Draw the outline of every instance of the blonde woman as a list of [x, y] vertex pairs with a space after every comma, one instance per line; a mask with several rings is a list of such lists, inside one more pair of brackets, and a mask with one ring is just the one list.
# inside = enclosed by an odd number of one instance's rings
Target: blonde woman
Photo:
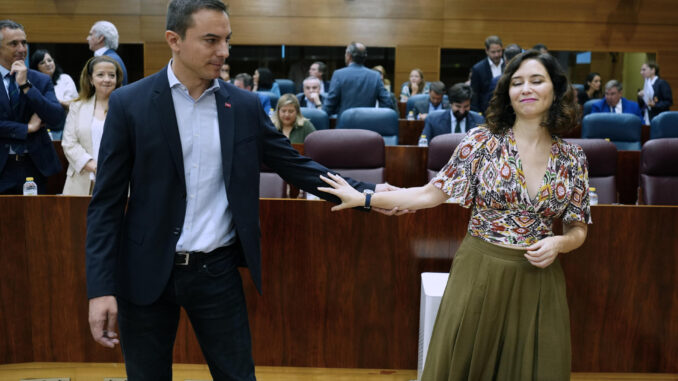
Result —
[[122, 85], [122, 71], [118, 63], [113, 59], [105, 55], [90, 58], [81, 72], [79, 97], [71, 105], [66, 119], [62, 143], [65, 156], [69, 164], [66, 181], [63, 191], [63, 195], [91, 195], [97, 167], [97, 158], [105, 120], [108, 109], [108, 102], [111, 92]]
[[400, 102], [407, 102], [408, 98], [413, 95], [420, 94], [427, 94], [429, 89], [428, 85], [425, 81], [423, 71], [418, 68], [414, 68], [410, 73], [409, 77], [409, 81], [404, 83], [401, 88], [400, 97]]
[[294, 94], [284, 94], [279, 98], [274, 116], [272, 120], [277, 129], [285, 135], [289, 139], [291, 143], [303, 143], [306, 136], [315, 131], [313, 124], [301, 114], [300, 106], [298, 100]]

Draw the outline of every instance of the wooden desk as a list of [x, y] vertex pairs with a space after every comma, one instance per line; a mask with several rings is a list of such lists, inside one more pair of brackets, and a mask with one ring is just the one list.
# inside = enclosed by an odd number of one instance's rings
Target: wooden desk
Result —
[[[263, 295], [259, 297], [245, 269], [243, 274], [257, 365], [358, 368], [415, 369], [417, 364], [420, 272], [447, 272], [466, 229], [470, 211], [450, 204], [400, 217], [390, 217], [351, 210], [333, 214], [326, 202], [299, 200], [262, 200], [260, 205], [263, 257]], [[586, 243], [575, 252], [562, 255], [571, 314], [573, 370], [579, 372], [678, 372], [678, 207], [598, 206], [592, 208], [593, 220]], [[88, 198], [47, 196], [33, 197], [0, 196], [0, 240], [2, 247], [0, 254], [0, 363], [35, 362], [122, 362], [120, 351], [104, 349], [93, 342], [88, 329], [84, 254], [85, 216]], [[178, 363], [203, 363], [200, 349], [184, 315], [180, 323], [174, 357]]]

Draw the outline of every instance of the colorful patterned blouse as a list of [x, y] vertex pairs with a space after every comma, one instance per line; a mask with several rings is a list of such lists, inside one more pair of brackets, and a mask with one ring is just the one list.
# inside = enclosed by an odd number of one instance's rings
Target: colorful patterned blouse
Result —
[[528, 246], [543, 238], [553, 235], [553, 217], [562, 218], [564, 225], [575, 221], [591, 223], [588, 193], [588, 169], [586, 157], [580, 146], [568, 143], [557, 137], [553, 137], [550, 157], [538, 194], [533, 200], [529, 198], [526, 182], [512, 128], [503, 135], [494, 135], [485, 127], [478, 127], [468, 132], [449, 161], [431, 182], [451, 197], [450, 202], [458, 203], [467, 208], [474, 206], [468, 229], [470, 234], [489, 242], [523, 246]]

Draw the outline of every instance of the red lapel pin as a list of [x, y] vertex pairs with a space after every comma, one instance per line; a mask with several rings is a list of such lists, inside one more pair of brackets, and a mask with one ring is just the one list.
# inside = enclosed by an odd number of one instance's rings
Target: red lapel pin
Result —
[[231, 104], [227, 102], [224, 104], [226, 106], [224, 107], [231, 108]]

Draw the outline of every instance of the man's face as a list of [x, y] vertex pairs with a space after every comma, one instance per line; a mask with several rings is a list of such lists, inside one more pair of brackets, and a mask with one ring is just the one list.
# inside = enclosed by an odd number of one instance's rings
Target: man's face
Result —
[[612, 88], [606, 90], [605, 95], [606, 100], [607, 104], [611, 107], [615, 107], [618, 103], [622, 96], [622, 93], [615, 87], [610, 87]]
[[486, 54], [495, 65], [499, 65], [501, 61], [503, 54], [503, 48], [501, 45], [497, 44], [490, 44], [489, 48], [486, 49]]
[[235, 79], [233, 83], [233, 85], [241, 89], [246, 89], [242, 80], [240, 79]]
[[435, 107], [436, 107], [441, 103], [443, 98], [443, 94], [439, 94], [434, 91], [429, 91], [429, 95], [430, 103]]
[[27, 44], [25, 32], [20, 29], [3, 28], [1, 31], [3, 37], [0, 43], [0, 65], [10, 70], [12, 63], [19, 60], [21, 61], [25, 60], [27, 52]]
[[309, 70], [309, 75], [320, 79], [321, 77], [322, 79], [322, 72], [320, 72], [318, 64], [312, 64]]
[[462, 102], [452, 102], [451, 105], [451, 110], [453, 113], [456, 119], [460, 120], [466, 117], [467, 116], [470, 109], [470, 100], [466, 100]]
[[173, 61], [176, 66], [175, 71], [180, 71], [186, 81], [197, 80], [212, 80], [218, 77], [224, 61], [229, 55], [229, 44], [231, 33], [230, 22], [226, 13], [209, 9], [202, 9], [192, 14], [193, 26], [188, 28], [183, 39], [174, 32], [166, 31], [166, 37], [173, 52]]
[[104, 37], [97, 34], [92, 27], [89, 32], [87, 39], [89, 49], [94, 52], [98, 49], [103, 46], [103, 43]]
[[307, 80], [303, 82], [303, 88], [304, 94], [307, 99], [311, 99], [311, 94], [313, 93], [318, 94], [320, 91], [320, 86], [318, 82], [319, 81], [311, 80]]

